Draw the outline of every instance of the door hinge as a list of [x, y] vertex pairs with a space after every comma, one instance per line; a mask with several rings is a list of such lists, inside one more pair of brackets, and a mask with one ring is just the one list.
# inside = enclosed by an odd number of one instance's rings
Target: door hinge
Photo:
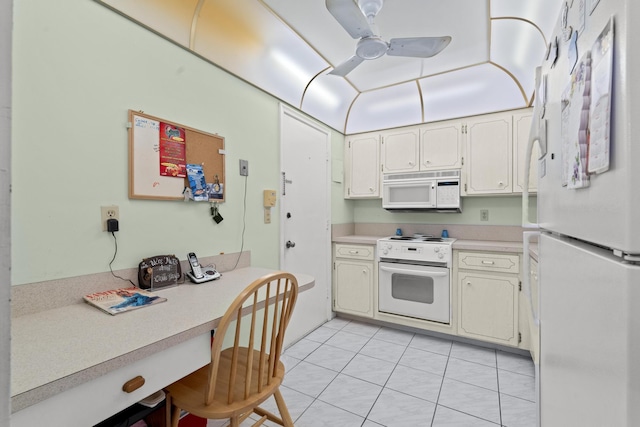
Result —
[[467, 192], [467, 186], [466, 182], [464, 186], [465, 192]]
[[522, 291], [522, 281], [519, 281], [519, 291]]
[[521, 343], [522, 341], [522, 335], [519, 331], [518, 336], [518, 343]]
[[347, 188], [347, 193], [349, 197], [350, 195], [350, 188]]
[[464, 165], [464, 157], [461, 157], [461, 165]]
[[351, 148], [351, 141], [349, 141], [348, 144], [348, 148]]

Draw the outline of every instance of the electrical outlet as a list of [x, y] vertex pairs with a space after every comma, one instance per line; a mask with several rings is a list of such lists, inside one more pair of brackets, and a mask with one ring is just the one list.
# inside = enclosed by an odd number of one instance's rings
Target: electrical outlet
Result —
[[239, 161], [240, 171], [240, 175], [243, 176], [248, 176], [248, 161], [246, 160], [241, 160]]
[[480, 210], [480, 220], [483, 221], [488, 221], [489, 219], [489, 210], [487, 209], [484, 209]]
[[115, 219], [119, 221], [119, 207], [115, 205], [109, 206], [101, 206], [101, 214], [102, 230], [107, 232], [107, 219]]

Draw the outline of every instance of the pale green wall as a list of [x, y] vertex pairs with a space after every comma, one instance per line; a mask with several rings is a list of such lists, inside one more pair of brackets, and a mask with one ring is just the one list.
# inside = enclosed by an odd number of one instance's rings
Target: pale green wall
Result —
[[[364, 223], [420, 223], [443, 224], [466, 224], [489, 225], [522, 225], [521, 209], [522, 199], [517, 196], [503, 196], [501, 197], [463, 197], [462, 202], [462, 213], [439, 213], [417, 212], [391, 212], [384, 210], [380, 199], [370, 200], [357, 200], [354, 205], [354, 221]], [[536, 197], [531, 197], [529, 209], [531, 221], [535, 221], [536, 209]], [[480, 221], [480, 209], [489, 209], [489, 221]]]
[[[246, 224], [244, 249], [252, 252], [252, 265], [278, 268], [279, 209], [272, 209], [272, 224], [263, 224], [262, 189], [279, 188], [279, 101], [90, 0], [66, 0], [62, 2], [32, 0], [15, 3], [13, 44], [12, 233], [12, 284], [21, 284], [107, 271], [114, 252], [113, 237], [100, 229], [100, 205], [118, 204], [121, 216], [117, 258], [113, 269], [134, 268], [142, 257], [173, 252], [183, 260], [191, 250], [203, 256], [240, 251], [241, 246], [244, 179], [238, 175], [238, 159], [249, 159]], [[208, 204], [128, 199], [128, 156], [126, 124], [128, 108], [140, 111], [226, 137], [226, 202], [220, 208], [224, 221], [216, 225], [209, 216]], [[360, 222], [415, 222], [520, 225], [520, 198], [465, 198], [463, 214], [390, 213], [381, 209], [381, 200], [352, 201], [343, 199], [343, 183], [331, 182], [331, 211], [333, 224]], [[331, 130], [331, 161], [342, 163], [344, 147], [344, 135]], [[479, 209], [490, 209], [490, 222], [479, 222]]]
[[[12, 175], [12, 284], [20, 284], [106, 271], [114, 252], [113, 237], [100, 229], [100, 205], [119, 205], [121, 218], [115, 269], [134, 268], [142, 257], [170, 253], [184, 259], [189, 251], [206, 256], [240, 251], [241, 246], [244, 179], [238, 174], [238, 159], [248, 159], [246, 231], [244, 249], [252, 251], [253, 265], [277, 268], [279, 260], [279, 209], [272, 209], [272, 224], [263, 224], [262, 190], [279, 187], [279, 101], [92, 1], [84, 0], [31, 0], [15, 2], [14, 29]], [[126, 122], [129, 108], [226, 137], [226, 202], [219, 209], [225, 221], [217, 225], [210, 219], [208, 203], [129, 200], [128, 195], [128, 156]], [[336, 213], [340, 219], [351, 218], [344, 201], [337, 203]], [[334, 133], [331, 146], [340, 146], [344, 136]]]

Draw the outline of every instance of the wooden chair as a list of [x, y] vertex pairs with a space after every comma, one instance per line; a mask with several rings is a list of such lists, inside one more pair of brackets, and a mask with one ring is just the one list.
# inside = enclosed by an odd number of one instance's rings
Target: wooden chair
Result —
[[[171, 427], [178, 427], [181, 410], [206, 419], [230, 419], [230, 426], [236, 427], [254, 412], [262, 418], [253, 427], [261, 425], [267, 420], [289, 427], [294, 425], [279, 389], [286, 371], [280, 360], [285, 332], [297, 298], [298, 286], [296, 278], [291, 273], [277, 272], [255, 280], [235, 299], [219, 323], [211, 349], [211, 363], [166, 388]], [[257, 406], [273, 395], [281, 416], [279, 417]], [[223, 343], [228, 340], [233, 342], [223, 350]]]

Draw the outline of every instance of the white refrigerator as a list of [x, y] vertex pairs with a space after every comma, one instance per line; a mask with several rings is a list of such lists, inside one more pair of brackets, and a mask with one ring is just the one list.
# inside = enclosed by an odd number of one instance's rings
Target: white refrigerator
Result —
[[540, 230], [538, 249], [539, 311], [533, 314], [539, 318], [540, 352], [537, 381], [540, 426], [546, 427], [567, 426], [640, 426], [640, 24], [640, 0], [564, 0], [548, 54], [538, 72], [532, 139], [541, 144], [542, 158], [532, 160], [538, 163], [537, 226]]

